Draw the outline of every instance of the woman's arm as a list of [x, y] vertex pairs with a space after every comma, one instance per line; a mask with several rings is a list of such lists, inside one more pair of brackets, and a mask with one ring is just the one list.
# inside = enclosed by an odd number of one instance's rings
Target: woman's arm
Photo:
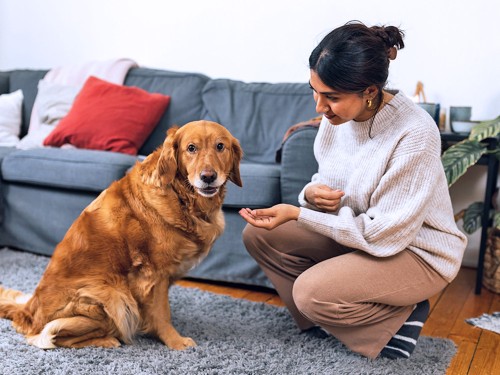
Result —
[[253, 226], [270, 230], [290, 220], [297, 220], [300, 213], [300, 208], [287, 204], [279, 204], [269, 208], [259, 209], [252, 210], [248, 208], [242, 208], [239, 212], [243, 219]]
[[436, 202], [434, 198], [438, 187], [446, 183], [441, 161], [438, 156], [426, 152], [409, 154], [393, 159], [378, 187], [374, 191], [370, 198], [369, 208], [364, 212], [356, 212], [344, 202], [342, 206], [336, 215], [327, 214], [305, 208], [301, 210], [298, 221], [303, 226], [329, 237], [346, 246], [362, 250], [373, 255], [382, 257], [393, 255], [406, 248], [416, 237], [428, 215], [429, 210], [444, 209], [440, 207], [431, 207], [430, 202]]

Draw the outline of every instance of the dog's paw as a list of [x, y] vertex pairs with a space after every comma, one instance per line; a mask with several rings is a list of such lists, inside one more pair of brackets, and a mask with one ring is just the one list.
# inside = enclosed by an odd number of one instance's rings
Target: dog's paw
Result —
[[57, 347], [54, 343], [54, 335], [48, 334], [45, 330], [40, 334], [36, 335], [27, 337], [27, 340], [28, 344], [32, 345], [41, 349], [53, 349]]
[[184, 350], [191, 347], [195, 347], [196, 345], [195, 341], [192, 339], [188, 337], [179, 337], [178, 339], [174, 340], [170, 340], [167, 344], [168, 347], [173, 350]]
[[119, 340], [114, 337], [106, 337], [108, 338], [103, 338], [99, 341], [100, 340], [96, 340], [95, 346], [97, 346], [105, 348], [117, 348], [121, 346], [121, 344]]

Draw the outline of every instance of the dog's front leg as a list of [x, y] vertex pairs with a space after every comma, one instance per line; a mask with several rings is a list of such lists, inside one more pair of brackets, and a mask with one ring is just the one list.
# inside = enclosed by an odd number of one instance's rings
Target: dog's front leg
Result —
[[190, 338], [181, 336], [173, 326], [171, 322], [171, 314], [169, 302], [169, 285], [167, 280], [161, 282], [154, 287], [152, 304], [149, 305], [149, 317], [152, 319], [154, 332], [160, 339], [165, 344], [171, 349], [178, 350], [182, 350], [187, 348], [196, 346], [196, 343]]

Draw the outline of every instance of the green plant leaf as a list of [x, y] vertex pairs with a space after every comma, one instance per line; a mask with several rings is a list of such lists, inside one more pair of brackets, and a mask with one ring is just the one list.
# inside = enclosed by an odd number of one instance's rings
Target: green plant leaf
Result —
[[467, 139], [450, 146], [443, 154], [441, 158], [449, 187], [464, 174], [468, 168], [477, 163], [481, 156], [486, 152], [487, 148], [483, 145], [476, 141], [471, 141]]
[[493, 223], [495, 228], [500, 229], [500, 212], [496, 212], [493, 218]]
[[466, 233], [471, 234], [481, 227], [481, 218], [483, 210], [483, 202], [475, 202], [465, 209], [463, 219], [463, 228]]
[[485, 139], [490, 137], [494, 137], [498, 135], [500, 131], [500, 116], [492, 120], [487, 121], [483, 121], [474, 126], [471, 130], [469, 137], [469, 141], [475, 141], [479, 142]]

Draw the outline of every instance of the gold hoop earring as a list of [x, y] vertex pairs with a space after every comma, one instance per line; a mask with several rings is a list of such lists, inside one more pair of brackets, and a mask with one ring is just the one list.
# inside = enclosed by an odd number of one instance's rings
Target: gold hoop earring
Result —
[[367, 100], [367, 109], [371, 110], [372, 108], [372, 104], [373, 104], [371, 99]]

